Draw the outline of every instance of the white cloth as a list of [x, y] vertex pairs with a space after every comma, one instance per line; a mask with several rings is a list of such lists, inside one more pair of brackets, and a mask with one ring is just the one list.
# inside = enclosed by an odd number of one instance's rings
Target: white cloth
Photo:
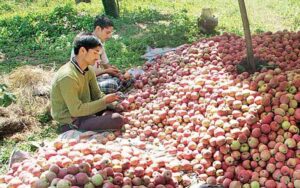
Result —
[[149, 62], [153, 61], [158, 55], [162, 55], [166, 53], [171, 51], [175, 51], [177, 49], [175, 48], [171, 48], [167, 47], [161, 48], [152, 48], [148, 46], [147, 45], [146, 53], [144, 55], [140, 56], [145, 59]]

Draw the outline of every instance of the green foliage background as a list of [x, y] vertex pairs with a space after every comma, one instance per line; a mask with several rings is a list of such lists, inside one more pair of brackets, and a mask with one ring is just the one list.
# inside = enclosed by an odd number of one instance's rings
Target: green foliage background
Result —
[[[70, 54], [73, 39], [76, 34], [81, 31], [91, 31], [93, 18], [99, 14], [103, 14], [103, 9], [101, 1], [95, 0], [90, 4], [82, 3], [75, 5], [75, 1], [71, 0], [57, 0], [53, 1], [41, 0], [0, 0], [0, 53], [5, 56], [0, 65], [0, 72], [8, 72], [17, 66], [28, 64], [42, 64], [46, 66], [53, 66], [62, 64], [66, 62]], [[143, 60], [139, 57], [145, 53], [146, 46], [157, 47], [169, 46], [173, 47], [185, 43], [189, 43], [206, 36], [199, 35], [196, 25], [197, 16], [199, 16], [203, 7], [207, 7], [212, 8], [219, 19], [219, 25], [215, 34], [221, 34], [224, 32], [231, 32], [237, 34], [242, 35], [243, 33], [238, 4], [236, 0], [186, 0], [145, 0], [141, 1], [127, 0], [121, 0], [120, 5], [121, 16], [118, 20], [114, 19], [116, 32], [114, 38], [107, 42], [106, 46], [108, 54], [112, 63], [120, 67], [126, 68], [142, 64]], [[256, 0], [246, 1], [252, 33], [257, 33], [267, 31], [274, 31], [286, 29], [291, 30], [299, 30], [300, 26], [300, 1], [294, 0], [268, 0], [262, 1]]]

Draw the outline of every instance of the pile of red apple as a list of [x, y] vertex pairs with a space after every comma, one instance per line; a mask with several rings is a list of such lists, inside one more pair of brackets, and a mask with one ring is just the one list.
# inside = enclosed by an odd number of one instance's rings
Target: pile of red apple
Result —
[[147, 62], [143, 67], [145, 74], [137, 76], [135, 84], [136, 89], [121, 103], [125, 110], [123, 114], [128, 121], [122, 134], [116, 132], [100, 143], [95, 140], [80, 140], [56, 141], [41, 149], [33, 159], [14, 164], [8, 174], [0, 177], [0, 182], [13, 187], [76, 187], [131, 187], [135, 186], [146, 187], [187, 187], [197, 182], [233, 188], [247, 187], [256, 188], [260, 187], [273, 188], [300, 188], [300, 142], [299, 129], [296, 124], [300, 119], [300, 74], [297, 70], [300, 66], [300, 32], [279, 31], [275, 33], [269, 32], [252, 37], [255, 56], [279, 67], [272, 70], [264, 69], [251, 75], [247, 72], [236, 74], [236, 66], [246, 55], [244, 38], [230, 34], [225, 34], [182, 46], [176, 50], [156, 58], [154, 62]]

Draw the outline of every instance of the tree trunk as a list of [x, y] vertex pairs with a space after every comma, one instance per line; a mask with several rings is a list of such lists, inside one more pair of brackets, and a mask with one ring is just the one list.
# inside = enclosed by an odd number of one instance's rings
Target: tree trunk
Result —
[[247, 52], [247, 57], [248, 67], [251, 67], [253, 73], [256, 69], [255, 67], [253, 51], [251, 35], [247, 13], [244, 0], [238, 0], [239, 4], [240, 11], [242, 19], [244, 32], [246, 42]]
[[76, 4], [79, 4], [80, 2], [91, 3], [91, 0], [75, 0]]
[[118, 18], [119, 16], [119, 7], [117, 2], [116, 4], [116, 0], [102, 0], [103, 6], [104, 6], [105, 14], [111, 16], [115, 18]]

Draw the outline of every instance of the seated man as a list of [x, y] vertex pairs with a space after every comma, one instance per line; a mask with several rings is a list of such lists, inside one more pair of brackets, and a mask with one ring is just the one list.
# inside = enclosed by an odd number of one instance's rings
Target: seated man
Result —
[[[91, 33], [84, 33], [77, 36], [74, 41], [74, 52], [75, 56], [58, 70], [53, 81], [50, 95], [51, 105], [51, 114], [53, 118], [66, 127], [70, 124], [78, 129], [90, 131], [113, 130], [121, 129], [124, 123], [123, 118], [120, 114], [107, 111], [108, 104], [109, 105], [120, 98], [117, 94], [111, 94], [105, 95], [100, 91], [98, 87], [94, 70], [92, 66], [99, 60], [99, 56], [102, 52], [102, 47], [100, 41]], [[62, 128], [65, 132], [67, 129]]]
[[[94, 24], [93, 33], [101, 42], [103, 51], [102, 53], [99, 61], [97, 61], [93, 67], [95, 71], [97, 79], [98, 84], [101, 91], [106, 94], [111, 93], [113, 93], [119, 91], [124, 91], [129, 88], [132, 84], [133, 83], [133, 79], [131, 75], [127, 72], [123, 74], [122, 74], [120, 70], [114, 66], [110, 64], [106, 53], [104, 48], [104, 44], [112, 35], [114, 26], [112, 21], [107, 17], [103, 15], [104, 16], [97, 16], [95, 19]], [[73, 50], [72, 53], [71, 58], [74, 56]]]
[[[133, 78], [131, 76], [128, 72], [122, 74], [120, 70], [110, 64], [104, 47], [103, 48], [103, 52], [101, 56], [101, 61], [95, 64], [94, 68], [96, 73], [98, 83], [101, 90], [102, 91], [107, 94], [108, 93], [112, 93], [118, 91], [124, 91], [131, 86], [133, 82]], [[94, 21], [94, 29], [93, 33], [101, 42], [104, 45], [105, 42], [112, 37], [113, 30], [114, 25], [112, 21], [107, 17], [103, 15], [101, 16], [97, 16]]]

